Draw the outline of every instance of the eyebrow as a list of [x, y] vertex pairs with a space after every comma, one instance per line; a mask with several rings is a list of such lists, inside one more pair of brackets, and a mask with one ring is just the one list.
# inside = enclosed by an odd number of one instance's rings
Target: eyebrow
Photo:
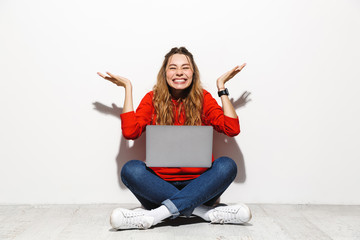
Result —
[[[178, 65], [175, 64], [169, 64], [169, 66], [173, 66], [171, 65], [176, 66]], [[187, 64], [182, 64], [182, 66], [187, 65], [191, 66], [189, 65], [191, 64], [185, 63]]]

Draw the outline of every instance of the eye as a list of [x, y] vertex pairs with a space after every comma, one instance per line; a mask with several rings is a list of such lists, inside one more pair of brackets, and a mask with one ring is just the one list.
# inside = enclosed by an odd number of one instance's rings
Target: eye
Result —
[[189, 67], [185, 67], [182, 69], [191, 69]]
[[168, 69], [172, 70], [177, 69], [175, 67], [171, 67]]

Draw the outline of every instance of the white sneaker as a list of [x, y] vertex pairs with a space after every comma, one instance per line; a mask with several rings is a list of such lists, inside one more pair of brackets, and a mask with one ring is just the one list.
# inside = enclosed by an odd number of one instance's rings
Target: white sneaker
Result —
[[138, 211], [130, 210], [122, 208], [118, 208], [114, 210], [113, 211], [110, 218], [110, 222], [111, 226], [115, 229], [146, 229], [152, 226], [154, 219], [153, 217], [145, 215], [145, 211]]
[[252, 216], [250, 209], [244, 204], [240, 204], [229, 206], [223, 206], [217, 207], [210, 211], [209, 216], [211, 223], [218, 223], [222, 224], [226, 223], [241, 224], [250, 221], [250, 220]]

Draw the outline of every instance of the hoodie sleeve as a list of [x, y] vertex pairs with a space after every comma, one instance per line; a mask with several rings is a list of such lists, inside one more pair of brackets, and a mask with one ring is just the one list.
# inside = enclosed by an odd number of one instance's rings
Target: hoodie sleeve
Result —
[[149, 92], [144, 96], [135, 112], [133, 111], [125, 113], [120, 114], [122, 132], [123, 136], [127, 139], [135, 139], [141, 136], [141, 134], [145, 131], [145, 127], [151, 123], [153, 111], [152, 96], [152, 92]]
[[220, 132], [232, 137], [238, 135], [240, 132], [240, 128], [238, 116], [237, 118], [232, 118], [224, 115], [223, 109], [219, 106], [216, 100], [212, 97], [210, 93], [205, 90], [204, 91], [204, 101], [203, 105], [204, 123], [207, 125], [212, 125], [216, 131]]

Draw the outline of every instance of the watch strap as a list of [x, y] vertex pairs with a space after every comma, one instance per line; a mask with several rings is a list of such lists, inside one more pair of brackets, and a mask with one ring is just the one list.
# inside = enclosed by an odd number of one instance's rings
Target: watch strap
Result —
[[229, 93], [227, 88], [226, 88], [223, 90], [218, 91], [218, 96], [221, 97], [223, 95], [227, 95], [228, 97]]

